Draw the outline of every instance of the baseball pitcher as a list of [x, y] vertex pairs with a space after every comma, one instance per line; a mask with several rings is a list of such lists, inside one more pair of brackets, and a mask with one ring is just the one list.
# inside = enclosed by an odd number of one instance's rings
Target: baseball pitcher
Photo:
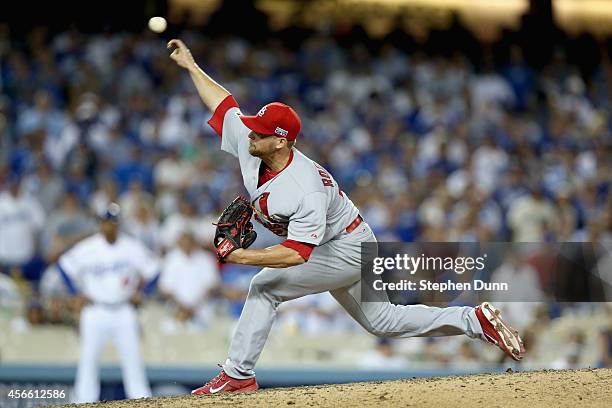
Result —
[[295, 109], [275, 101], [263, 107], [253, 116], [243, 115], [237, 102], [230, 93], [206, 74], [196, 63], [190, 51], [181, 40], [173, 39], [167, 45], [173, 50], [170, 56], [178, 65], [188, 71], [203, 102], [214, 114], [208, 123], [221, 138], [221, 149], [238, 158], [243, 179], [256, 220], [276, 234], [286, 238], [285, 242], [263, 249], [245, 249], [255, 239], [248, 218], [236, 213], [247, 206], [239, 199], [235, 200], [222, 215], [215, 244], [219, 258], [224, 262], [258, 266], [264, 268], [252, 279], [246, 302], [230, 345], [229, 354], [219, 375], [191, 393], [196, 395], [258, 390], [254, 368], [266, 341], [280, 302], [328, 290], [348, 313], [368, 331], [379, 336], [395, 337], [465, 335], [482, 339], [497, 345], [514, 360], [523, 358], [524, 348], [517, 332], [502, 321], [499, 312], [486, 302], [477, 307], [458, 307], [438, 308], [421, 305], [400, 307], [389, 302], [361, 302], [360, 267], [361, 269], [361, 242], [377, 242], [374, 234], [357, 209], [328, 171], [304, 155], [294, 146], [302, 123]]

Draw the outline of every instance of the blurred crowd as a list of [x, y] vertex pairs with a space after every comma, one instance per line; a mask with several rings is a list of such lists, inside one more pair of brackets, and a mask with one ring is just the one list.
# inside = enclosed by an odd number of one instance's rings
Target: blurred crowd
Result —
[[[330, 36], [313, 35], [294, 50], [273, 39], [254, 45], [237, 37], [206, 38], [192, 30], [181, 35], [202, 68], [235, 95], [244, 113], [253, 114], [264, 104], [277, 99], [295, 107], [304, 124], [296, 147], [329, 169], [382, 241], [417, 241], [612, 242], [612, 146], [610, 108], [612, 89], [612, 63], [605, 57], [593, 76], [584, 79], [559, 48], [550, 64], [537, 72], [524, 62], [520, 47], [511, 47], [506, 63], [499, 65], [487, 56], [479, 67], [458, 53], [438, 57], [419, 51], [409, 54], [388, 44], [375, 53], [363, 45], [342, 46]], [[207, 298], [224, 297], [229, 315], [238, 316], [253, 268], [218, 265], [208, 250], [217, 214], [244, 188], [236, 161], [219, 150], [219, 138], [206, 123], [212, 113], [205, 110], [188, 75], [169, 60], [164, 40], [147, 32], [86, 35], [72, 29], [52, 36], [42, 28], [19, 40], [11, 38], [7, 27], [0, 27], [0, 269], [0, 299], [24, 295], [30, 322], [67, 322], [61, 302], [62, 282], [52, 266], [62, 252], [98, 228], [94, 216], [114, 200], [122, 206], [122, 229], [140, 239], [163, 259], [164, 271], [148, 292], [169, 299], [180, 322], [207, 315]], [[336, 327], [339, 311], [314, 297], [295, 319], [303, 327]], [[258, 247], [275, 243], [278, 239], [259, 228]]]

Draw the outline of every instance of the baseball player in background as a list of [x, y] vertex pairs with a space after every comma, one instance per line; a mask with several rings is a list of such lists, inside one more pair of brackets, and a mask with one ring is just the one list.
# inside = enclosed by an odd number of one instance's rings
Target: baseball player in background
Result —
[[81, 311], [79, 328], [80, 334], [80, 356], [76, 376], [73, 399], [77, 403], [98, 401], [100, 396], [99, 359], [108, 341], [113, 339], [120, 358], [124, 387], [128, 399], [152, 396], [146, 376], [139, 345], [139, 328], [136, 310], [131, 302], [145, 282], [154, 278], [158, 271], [158, 263], [155, 256], [140, 241], [119, 232], [119, 220], [120, 206], [112, 202], [100, 217], [100, 232], [82, 240], [60, 257], [58, 261], [58, 268], [71, 293], [84, 297], [86, 304]]
[[208, 123], [221, 138], [221, 149], [238, 158], [244, 183], [255, 211], [255, 218], [274, 233], [287, 239], [283, 243], [263, 249], [236, 249], [222, 258], [226, 262], [264, 267], [252, 280], [246, 302], [230, 345], [229, 354], [219, 375], [191, 393], [195, 395], [258, 390], [254, 368], [266, 341], [280, 303], [310, 294], [329, 291], [348, 313], [368, 331], [378, 336], [395, 337], [464, 335], [485, 340], [497, 345], [516, 361], [523, 357], [524, 348], [517, 332], [502, 321], [498, 311], [487, 303], [474, 307], [457, 307], [439, 308], [422, 305], [402, 306], [387, 302], [361, 302], [361, 242], [377, 242], [372, 231], [355, 206], [328, 172], [294, 147], [301, 125], [300, 116], [290, 107], [277, 101], [266, 105], [254, 116], [243, 115], [237, 102], [229, 92], [211, 78], [196, 64], [190, 51], [182, 41], [174, 39], [167, 44], [173, 50], [170, 56], [178, 65], [188, 71], [203, 102], [214, 114]]

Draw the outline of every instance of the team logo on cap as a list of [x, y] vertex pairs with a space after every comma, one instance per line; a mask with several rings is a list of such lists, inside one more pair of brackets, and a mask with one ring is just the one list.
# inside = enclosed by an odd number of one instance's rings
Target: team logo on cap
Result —
[[288, 135], [288, 131], [279, 127], [278, 126], [275, 130], [275, 134], [280, 136], [282, 137], [286, 137]]
[[267, 107], [268, 106], [265, 106], [260, 109], [260, 110], [257, 114], [257, 116], [261, 117], [265, 114]]
[[115, 217], [119, 216], [120, 210], [120, 206], [117, 204], [113, 202], [114, 203], [110, 203], [107, 209], [107, 214], [110, 216]]

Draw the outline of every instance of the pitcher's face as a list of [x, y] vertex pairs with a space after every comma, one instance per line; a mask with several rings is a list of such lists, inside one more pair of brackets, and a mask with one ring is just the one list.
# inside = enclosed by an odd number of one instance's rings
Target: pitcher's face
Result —
[[275, 136], [271, 136], [261, 135], [252, 131], [248, 136], [250, 140], [249, 145], [249, 152], [252, 156], [259, 157], [263, 157], [272, 153], [278, 150], [282, 147], [282, 143], [281, 139]]

